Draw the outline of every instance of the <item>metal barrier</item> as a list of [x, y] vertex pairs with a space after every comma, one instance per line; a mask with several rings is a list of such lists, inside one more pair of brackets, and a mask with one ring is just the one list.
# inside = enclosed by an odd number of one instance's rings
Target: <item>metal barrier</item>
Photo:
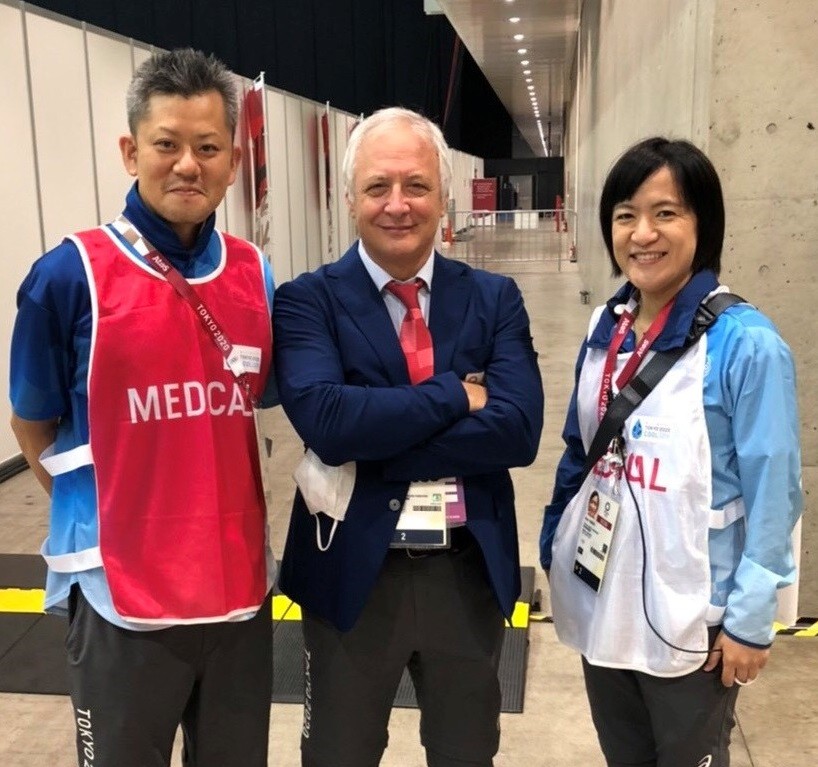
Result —
[[536, 265], [547, 264], [558, 271], [562, 270], [565, 264], [574, 261], [574, 250], [576, 214], [573, 210], [544, 210], [456, 211], [448, 214], [443, 232], [444, 245], [448, 242], [449, 254], [454, 258], [497, 271], [503, 271], [525, 264]]

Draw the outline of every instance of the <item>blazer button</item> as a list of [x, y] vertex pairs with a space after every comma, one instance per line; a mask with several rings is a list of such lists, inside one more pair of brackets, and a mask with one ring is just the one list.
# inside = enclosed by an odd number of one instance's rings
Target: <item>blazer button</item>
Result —
[[401, 502], [397, 499], [392, 498], [389, 502], [389, 506], [390, 510], [396, 512], [401, 510], [402, 506]]

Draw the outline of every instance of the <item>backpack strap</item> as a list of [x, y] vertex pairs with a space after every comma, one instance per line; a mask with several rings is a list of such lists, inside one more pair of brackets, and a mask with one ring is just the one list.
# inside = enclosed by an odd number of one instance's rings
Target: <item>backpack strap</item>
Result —
[[582, 483], [600, 458], [605, 454], [612, 440], [620, 436], [625, 421], [654, 388], [681, 356], [700, 339], [721, 313], [731, 306], [746, 301], [738, 295], [726, 292], [714, 294], [700, 304], [696, 312], [688, 335], [683, 345], [679, 348], [663, 352], [656, 352], [648, 363], [619, 393], [610, 403], [593, 439], [587, 455], [580, 484]]

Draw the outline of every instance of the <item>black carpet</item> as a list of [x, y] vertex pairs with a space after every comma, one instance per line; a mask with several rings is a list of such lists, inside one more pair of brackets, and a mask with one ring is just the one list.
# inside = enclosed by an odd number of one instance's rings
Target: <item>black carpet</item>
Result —
[[[0, 692], [51, 694], [68, 694], [64, 646], [67, 621], [58, 616], [0, 611]], [[284, 620], [273, 622], [274, 664], [272, 701], [278, 703], [301, 703], [303, 699], [303, 646], [300, 621]], [[506, 627], [500, 665], [503, 712], [522, 712], [528, 651], [528, 619], [521, 628]], [[0, 589], [41, 589], [45, 580], [45, 568], [41, 557], [34, 555], [0, 555]], [[414, 691], [409, 675], [405, 671], [396, 695], [395, 705], [399, 707], [417, 707]], [[531, 567], [522, 568], [523, 593], [519, 600], [524, 604], [530, 604], [533, 589], [534, 571]]]

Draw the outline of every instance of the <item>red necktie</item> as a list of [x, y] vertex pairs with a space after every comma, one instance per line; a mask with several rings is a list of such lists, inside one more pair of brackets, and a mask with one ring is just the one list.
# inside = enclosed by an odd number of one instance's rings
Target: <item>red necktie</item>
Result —
[[434, 375], [434, 356], [432, 339], [418, 302], [418, 294], [420, 287], [424, 284], [422, 279], [418, 278], [412, 283], [399, 283], [391, 280], [385, 287], [403, 303], [406, 308], [406, 312], [400, 328], [399, 336], [401, 347], [404, 353], [411, 383], [416, 384]]

